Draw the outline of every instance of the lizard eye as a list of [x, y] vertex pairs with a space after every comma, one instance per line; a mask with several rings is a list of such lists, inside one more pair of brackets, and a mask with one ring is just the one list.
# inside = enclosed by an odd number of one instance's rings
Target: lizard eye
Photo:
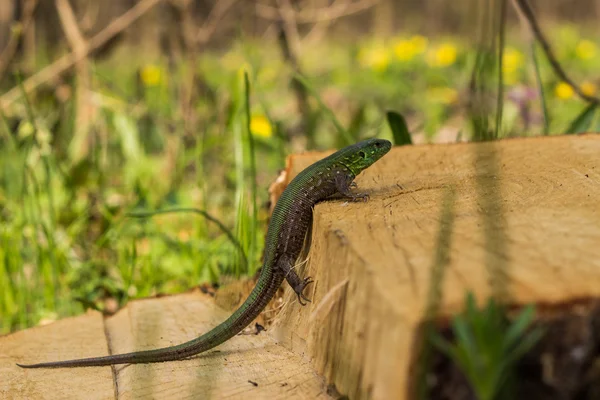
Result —
[[366, 153], [362, 151], [361, 151], [358, 153], [360, 157], [364, 159], [365, 157], [366, 159]]

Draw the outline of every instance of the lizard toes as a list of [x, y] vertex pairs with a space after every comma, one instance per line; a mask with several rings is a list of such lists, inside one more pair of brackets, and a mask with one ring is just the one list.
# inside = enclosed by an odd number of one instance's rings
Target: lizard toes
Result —
[[353, 196], [353, 200], [356, 202], [360, 201], [367, 202], [370, 198], [371, 197], [367, 194], [365, 193], [361, 193]]
[[299, 303], [303, 306], [307, 304], [301, 300], [305, 300], [306, 302], [310, 302], [310, 301], [303, 293], [303, 292], [307, 285], [314, 282], [314, 280], [310, 277], [306, 277], [294, 290], [297, 295]]

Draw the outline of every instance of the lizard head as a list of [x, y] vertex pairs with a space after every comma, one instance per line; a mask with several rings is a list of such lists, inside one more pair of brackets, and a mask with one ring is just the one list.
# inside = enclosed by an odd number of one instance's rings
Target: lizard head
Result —
[[373, 138], [362, 141], [350, 146], [345, 149], [341, 162], [347, 167], [348, 167], [355, 176], [370, 166], [390, 151], [392, 145], [390, 141], [382, 139]]

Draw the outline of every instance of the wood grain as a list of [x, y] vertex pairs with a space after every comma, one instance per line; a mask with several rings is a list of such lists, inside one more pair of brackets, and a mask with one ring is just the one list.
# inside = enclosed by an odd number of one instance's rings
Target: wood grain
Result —
[[[302, 275], [310, 275], [317, 279], [309, 296], [314, 302], [301, 308], [286, 287], [285, 307], [277, 322], [277, 336], [285, 346], [309, 358], [317, 370], [342, 393], [353, 399], [379, 399], [404, 398], [410, 385], [412, 351], [418, 342], [416, 335], [426, 308], [431, 285], [439, 285], [443, 293], [440, 306], [441, 314], [451, 314], [461, 309], [467, 288], [481, 300], [489, 296], [493, 288], [506, 277], [506, 289], [515, 303], [537, 302], [554, 303], [600, 295], [600, 135], [584, 135], [546, 138], [516, 139], [484, 144], [428, 145], [396, 148], [357, 178], [358, 190], [371, 193], [369, 204], [329, 201], [315, 206], [311, 252]], [[435, 262], [443, 199], [451, 186], [454, 190], [452, 237], [443, 282], [431, 282], [431, 272]], [[294, 156], [288, 175], [290, 179], [307, 166], [326, 154]]]
[[108, 355], [108, 348], [104, 333], [103, 316], [97, 312], [89, 312], [84, 315], [72, 318], [67, 318], [45, 326], [35, 327], [6, 336], [0, 337], [0, 399], [108, 399], [114, 397], [112, 373], [110, 368], [102, 368], [96, 369], [84, 368], [76, 372], [68, 369], [58, 370], [25, 370], [18, 367], [14, 363], [40, 362], [75, 358], [90, 355]]
[[108, 354], [133, 351], [177, 344], [191, 339], [208, 330], [226, 318], [230, 313], [215, 306], [213, 299], [198, 292], [181, 295], [134, 301], [114, 316], [103, 321], [100, 313], [92, 313], [80, 317], [67, 319], [42, 327], [30, 329], [0, 338], [0, 398], [55, 399], [59, 398], [86, 399], [223, 399], [330, 399], [323, 379], [317, 375], [307, 361], [281, 346], [266, 332], [256, 335], [239, 335], [215, 350], [191, 359], [166, 363], [122, 365], [107, 367], [25, 370], [19, 368], [13, 363], [66, 359]]

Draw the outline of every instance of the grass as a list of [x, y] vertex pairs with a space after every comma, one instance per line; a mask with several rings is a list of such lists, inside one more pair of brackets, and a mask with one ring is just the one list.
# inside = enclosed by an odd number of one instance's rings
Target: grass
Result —
[[439, 334], [433, 334], [430, 338], [434, 345], [452, 359], [462, 371], [471, 385], [476, 398], [480, 400], [492, 400], [502, 398], [514, 398], [511, 394], [513, 380], [517, 377], [513, 375], [516, 362], [542, 338], [543, 330], [539, 327], [527, 330], [534, 317], [534, 306], [527, 306], [510, 322], [506, 315], [506, 310], [493, 299], [489, 300], [485, 307], [479, 309], [471, 292], [466, 295], [464, 313], [453, 318], [452, 323], [452, 330], [456, 340], [452, 343]]

